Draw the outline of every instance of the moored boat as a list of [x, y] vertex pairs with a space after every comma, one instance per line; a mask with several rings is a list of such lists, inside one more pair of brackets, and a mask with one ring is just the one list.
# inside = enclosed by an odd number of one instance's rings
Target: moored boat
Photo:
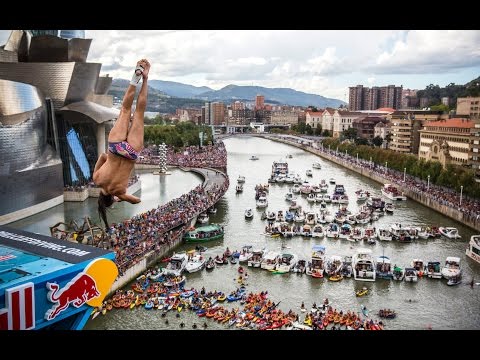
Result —
[[354, 275], [354, 280], [367, 281], [375, 281], [376, 277], [375, 262], [372, 256], [372, 251], [369, 249], [361, 248], [357, 250], [357, 252], [352, 259], [353, 263]]
[[480, 263], [480, 235], [472, 235], [469, 242], [468, 247], [466, 250], [466, 255], [478, 263]]
[[185, 233], [184, 238], [186, 242], [202, 242], [220, 239], [224, 236], [224, 227], [217, 224], [209, 224], [211, 225], [201, 226]]
[[427, 270], [426, 268], [427, 275], [429, 278], [440, 279], [442, 278], [441, 265], [439, 261], [429, 261], [427, 264]]
[[247, 208], [245, 211], [244, 215], [246, 219], [252, 219], [253, 217], [253, 210], [251, 208]]
[[311, 275], [312, 277], [321, 278], [323, 277], [323, 275], [325, 267], [325, 247], [320, 245], [314, 245], [312, 249], [312, 254], [310, 266], [307, 270], [307, 275]]
[[384, 186], [381, 190], [382, 195], [383, 195], [391, 200], [399, 201], [403, 201], [407, 200], [406, 196], [404, 196], [402, 192], [401, 194], [398, 189], [394, 186], [390, 184], [384, 184]]
[[444, 267], [443, 267], [441, 272], [443, 277], [446, 279], [450, 279], [452, 277], [457, 276], [461, 274], [460, 262], [460, 258], [458, 257], [447, 257], [445, 263]]
[[205, 265], [206, 261], [205, 257], [200, 254], [194, 254], [188, 261], [185, 267], [185, 269], [188, 273], [192, 273], [203, 269]]
[[461, 235], [459, 234], [457, 229], [453, 227], [439, 227], [439, 232], [444, 236], [450, 239], [457, 239], [461, 238]]
[[197, 222], [201, 224], [205, 224], [209, 222], [209, 217], [207, 213], [206, 212], [202, 212], [204, 213], [199, 214], [197, 218]]

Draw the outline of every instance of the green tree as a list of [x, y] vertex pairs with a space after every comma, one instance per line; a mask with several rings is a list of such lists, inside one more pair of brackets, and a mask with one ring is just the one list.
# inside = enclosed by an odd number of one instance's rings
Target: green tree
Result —
[[379, 136], [377, 136], [372, 139], [372, 141], [373, 145], [379, 147], [383, 144], [383, 139]]
[[313, 135], [313, 131], [314, 132], [310, 124], [306, 124], [305, 129], [305, 133], [308, 135]]
[[322, 134], [322, 127], [319, 125], [315, 128], [314, 135], [319, 136]]
[[331, 132], [328, 130], [323, 130], [322, 135], [322, 136], [327, 137], [331, 137]]
[[356, 137], [357, 139], [357, 129], [352, 127], [351, 127], [347, 129], [346, 129], [342, 132], [342, 136], [347, 139], [352, 139], [353, 141]]

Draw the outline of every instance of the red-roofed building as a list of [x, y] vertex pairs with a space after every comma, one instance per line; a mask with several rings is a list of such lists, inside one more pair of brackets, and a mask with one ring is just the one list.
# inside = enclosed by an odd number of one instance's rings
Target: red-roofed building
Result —
[[444, 167], [448, 164], [471, 166], [473, 139], [472, 133], [475, 128], [475, 122], [464, 118], [454, 118], [441, 120], [424, 122], [424, 128], [420, 131], [420, 138], [419, 157], [428, 160], [439, 161]]
[[314, 129], [320, 126], [321, 128], [322, 124], [322, 116], [323, 112], [320, 112], [306, 111], [306, 124], [310, 125], [313, 129]]

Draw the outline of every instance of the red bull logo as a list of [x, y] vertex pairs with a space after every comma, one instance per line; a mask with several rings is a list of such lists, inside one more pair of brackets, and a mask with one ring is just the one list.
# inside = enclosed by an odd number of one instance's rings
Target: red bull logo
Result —
[[49, 291], [47, 295], [47, 299], [55, 304], [52, 308], [47, 311], [45, 315], [45, 320], [52, 320], [72, 304], [74, 307], [78, 308], [90, 300], [100, 296], [95, 280], [89, 275], [84, 272], [81, 272], [62, 288], [59, 291], [59, 285], [55, 283], [47, 283], [47, 287]]
[[100, 258], [92, 261], [83, 271], [79, 273], [62, 288], [56, 283], [47, 283], [47, 299], [55, 305], [45, 313], [45, 320], [52, 320], [72, 305], [76, 308], [78, 308], [85, 304], [94, 307], [100, 306], [108, 293], [114, 281], [118, 274], [118, 269], [113, 261], [104, 258]]

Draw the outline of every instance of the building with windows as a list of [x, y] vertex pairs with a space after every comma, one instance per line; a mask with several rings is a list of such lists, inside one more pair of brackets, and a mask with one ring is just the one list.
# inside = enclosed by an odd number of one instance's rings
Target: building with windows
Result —
[[370, 140], [374, 138], [375, 126], [381, 122], [385, 123], [387, 122], [384, 118], [380, 117], [372, 116], [365, 116], [363, 117], [359, 117], [354, 119], [352, 123], [352, 127], [357, 130], [357, 137], [366, 139]]
[[480, 97], [467, 97], [463, 98], [457, 98], [457, 103], [456, 116], [468, 116], [472, 119], [476, 120], [480, 119]]
[[298, 123], [298, 111], [290, 110], [274, 110], [276, 111], [272, 111], [271, 116], [270, 123], [272, 124], [289, 125], [297, 125]]
[[420, 139], [419, 158], [427, 160], [437, 161], [441, 163], [444, 167], [449, 164], [468, 166], [472, 166], [472, 159], [473, 151], [472, 131], [475, 130], [475, 123], [471, 120], [460, 118], [454, 118], [425, 122], [424, 127], [420, 132]]
[[340, 111], [335, 111], [333, 115], [333, 132], [332, 137], [339, 137], [342, 133], [344, 131], [352, 127], [353, 121], [358, 118], [366, 115], [360, 112]]
[[305, 123], [310, 126], [314, 129], [321, 127], [323, 128], [322, 124], [322, 120], [323, 110], [322, 112], [318, 112], [308, 111], [308, 109], [305, 113]]
[[349, 88], [349, 110], [353, 111], [364, 110], [372, 110], [380, 108], [389, 108], [400, 109], [402, 105], [402, 94], [403, 86], [390, 85], [381, 87], [375, 87], [369, 88], [362, 85], [357, 85], [357, 86]]
[[425, 122], [448, 118], [448, 114], [444, 114], [440, 111], [414, 110], [402, 111], [396, 111], [386, 116], [387, 120], [390, 122], [392, 138], [389, 147], [391, 150], [404, 153], [411, 153], [417, 155], [420, 142], [420, 130], [422, 129]]
[[265, 97], [262, 95], [256, 95], [255, 104], [255, 110], [259, 110], [264, 108], [265, 104]]
[[13, 30], [5, 45], [0, 50], [0, 100], [2, 104], [0, 108], [0, 149], [2, 153], [2, 162], [0, 166], [0, 180], [2, 187], [0, 194], [0, 225], [23, 218], [63, 202], [63, 186], [85, 185], [90, 182], [99, 153], [105, 152], [107, 148], [106, 138], [119, 111], [113, 108], [113, 99], [107, 93], [113, 78], [99, 76], [101, 64], [86, 62], [91, 40], [79, 38], [65, 39], [49, 33], [45, 30]]
[[471, 138], [471, 155], [470, 163], [475, 172], [475, 180], [480, 183], [480, 122], [475, 121], [475, 125], [471, 130], [472, 137]]

